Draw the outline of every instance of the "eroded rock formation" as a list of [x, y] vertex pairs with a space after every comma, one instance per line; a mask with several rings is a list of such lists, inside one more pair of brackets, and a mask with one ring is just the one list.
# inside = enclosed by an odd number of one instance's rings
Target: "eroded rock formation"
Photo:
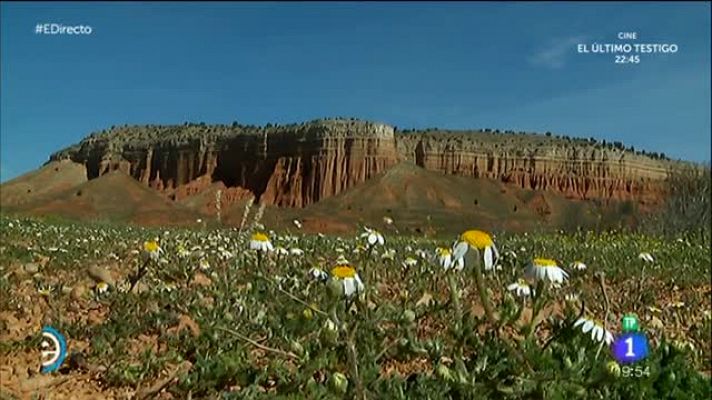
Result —
[[575, 199], [634, 200], [644, 204], [655, 204], [661, 199], [661, 182], [666, 176], [669, 162], [654, 159], [626, 151], [579, 144], [564, 140], [541, 137], [481, 133], [471, 137], [443, 132], [434, 133], [398, 135], [397, 148], [399, 153], [424, 168], [445, 173], [499, 180], [527, 189], [556, 191]]
[[240, 187], [250, 191], [264, 203], [288, 207], [301, 207], [337, 194], [386, 170], [397, 162], [393, 128], [387, 125], [351, 120], [327, 120], [295, 125], [259, 128], [190, 126], [182, 127], [142, 127], [120, 128], [101, 135], [93, 135], [77, 145], [52, 155], [51, 160], [68, 158], [86, 164], [90, 180], [115, 169], [123, 170], [141, 182], [178, 200], [198, 193], [213, 182], [220, 181], [227, 187]]
[[196, 194], [217, 181], [229, 188], [237, 188], [235, 199], [245, 198], [245, 193], [252, 193], [263, 203], [285, 207], [302, 207], [342, 192], [386, 170], [403, 160], [410, 160], [427, 169], [445, 173], [500, 180], [528, 189], [553, 190], [575, 199], [632, 200], [649, 205], [658, 202], [669, 162], [625, 151], [540, 135], [495, 134], [483, 132], [454, 133], [450, 132], [397, 133], [388, 125], [355, 120], [336, 119], [281, 126], [252, 127], [219, 125], [149, 126], [123, 127], [92, 135], [75, 145], [52, 155], [50, 160], [68, 159], [85, 164], [89, 180], [114, 170], [121, 170], [177, 201]]

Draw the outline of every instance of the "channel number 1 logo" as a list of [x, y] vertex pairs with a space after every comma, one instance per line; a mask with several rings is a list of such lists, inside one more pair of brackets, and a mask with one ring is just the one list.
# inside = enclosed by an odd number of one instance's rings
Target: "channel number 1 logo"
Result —
[[649, 354], [649, 350], [647, 338], [644, 333], [640, 332], [637, 318], [633, 314], [628, 314], [623, 317], [622, 325], [623, 334], [618, 336], [612, 345], [612, 352], [615, 359], [622, 364], [631, 364], [645, 359]]

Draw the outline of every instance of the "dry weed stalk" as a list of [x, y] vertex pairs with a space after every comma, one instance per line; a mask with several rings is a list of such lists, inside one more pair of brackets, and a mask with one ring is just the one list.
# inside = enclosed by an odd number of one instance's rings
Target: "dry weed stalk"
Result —
[[254, 197], [251, 197], [246, 204], [245, 207], [242, 217], [239, 230], [239, 234], [241, 234], [243, 230], [253, 204], [254, 204]]

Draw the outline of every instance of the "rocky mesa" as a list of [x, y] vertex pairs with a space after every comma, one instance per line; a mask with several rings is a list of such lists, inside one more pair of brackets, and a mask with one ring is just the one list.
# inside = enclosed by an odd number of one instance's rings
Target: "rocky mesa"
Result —
[[386, 170], [397, 162], [394, 129], [384, 124], [347, 120], [322, 120], [299, 124], [260, 127], [231, 125], [207, 126], [202, 125], [129, 127], [113, 129], [101, 134], [93, 134], [76, 145], [52, 155], [50, 161], [68, 159], [86, 165], [89, 180], [115, 170], [121, 170], [143, 183], [177, 200], [199, 193], [213, 182], [222, 182], [227, 188], [225, 192], [229, 203], [252, 194], [266, 204], [287, 207], [302, 207], [337, 194]]
[[585, 140], [525, 133], [495, 133], [488, 131], [422, 131], [400, 132], [386, 124], [350, 119], [323, 119], [298, 124], [257, 126], [189, 124], [169, 126], [156, 125], [115, 127], [89, 136], [77, 144], [51, 155], [50, 161], [70, 160], [84, 165], [90, 180], [117, 169], [174, 200], [180, 200], [199, 193], [216, 182], [220, 182], [226, 187], [224, 194], [229, 204], [253, 195], [261, 202], [271, 205], [300, 208], [338, 194], [381, 173], [406, 160], [426, 169], [443, 173], [496, 180], [526, 189], [554, 191], [573, 199], [632, 200], [644, 205], [653, 205], [661, 201], [662, 183], [672, 162], [654, 158], [610, 145], [595, 144]]

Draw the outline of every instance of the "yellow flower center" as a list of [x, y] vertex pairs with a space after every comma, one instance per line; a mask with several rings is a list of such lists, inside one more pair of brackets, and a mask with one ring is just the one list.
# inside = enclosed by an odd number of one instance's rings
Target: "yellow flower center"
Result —
[[461, 240], [467, 243], [471, 246], [476, 248], [482, 250], [493, 245], [493, 241], [489, 234], [485, 232], [478, 230], [471, 230], [464, 232], [461, 236]]
[[443, 257], [450, 255], [451, 253], [450, 249], [446, 248], [439, 247], [437, 250], [438, 254]]
[[589, 318], [588, 320], [592, 322], [593, 322], [594, 326], [603, 329], [604, 327], [604, 325], [602, 321], [594, 318]]
[[533, 261], [536, 266], [541, 267], [557, 267], [557, 265], [556, 261], [552, 259], [542, 258], [535, 258]]
[[105, 282], [101, 282], [97, 284], [97, 289], [99, 290], [103, 290], [107, 288], [108, 288], [108, 284]]
[[520, 287], [528, 287], [528, 283], [523, 279], [518, 279], [518, 281], [517, 282]]
[[342, 279], [349, 278], [354, 278], [356, 274], [356, 273], [355, 269], [348, 265], [337, 265], [337, 266], [333, 268], [331, 272], [332, 276]]
[[257, 232], [259, 233], [254, 233], [252, 236], [252, 240], [256, 241], [265, 242], [269, 241], [269, 239], [267, 235], [263, 233]]
[[145, 251], [151, 253], [158, 251], [159, 247], [158, 242], [154, 240], [150, 240], [152, 241], [146, 241], [143, 246]]

